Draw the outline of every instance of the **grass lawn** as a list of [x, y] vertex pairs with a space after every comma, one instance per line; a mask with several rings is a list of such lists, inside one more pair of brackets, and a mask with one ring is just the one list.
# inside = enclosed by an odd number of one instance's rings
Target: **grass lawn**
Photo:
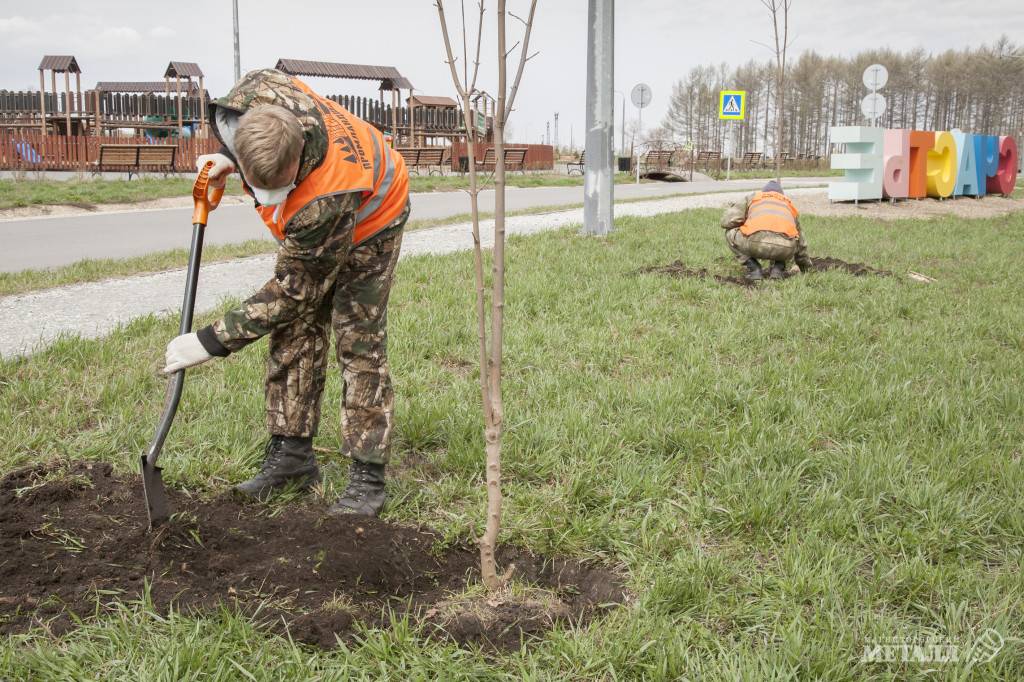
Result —
[[[42, 205], [54, 205], [65, 204], [87, 206], [112, 203], [131, 203], [161, 198], [191, 195], [193, 181], [185, 178], [144, 177], [130, 181], [124, 180], [73, 180], [65, 181], [28, 179], [24, 180], [0, 180], [0, 209]], [[241, 186], [237, 178], [231, 178], [226, 191], [231, 194], [241, 194]]]
[[[226, 610], [200, 617], [159, 616], [137, 602], [103, 607], [74, 631], [56, 640], [41, 630], [0, 640], [0, 679], [560, 679], [855, 680], [1024, 679], [1022, 548], [1024, 544], [1024, 340], [1024, 283], [1017, 275], [1024, 217], [887, 223], [804, 217], [811, 251], [900, 273], [924, 271], [937, 283], [823, 273], [748, 290], [707, 280], [633, 274], [639, 268], [681, 259], [690, 267], [737, 275], [717, 224], [719, 211], [703, 210], [648, 219], [621, 218], [609, 239], [582, 238], [570, 230], [513, 240], [509, 249], [506, 339], [505, 527], [500, 540], [541, 553], [593, 559], [621, 570], [636, 600], [583, 628], [560, 627], [524, 650], [493, 655], [423, 640], [410, 625], [364, 632], [359, 642], [328, 651], [297, 646]], [[482, 441], [475, 371], [452, 371], [476, 359], [469, 254], [403, 260], [392, 297], [390, 350], [397, 392], [395, 462], [421, 462], [421, 468], [396, 467], [388, 520], [430, 525], [449, 537], [470, 537], [482, 529]], [[0, 363], [0, 471], [49, 460], [102, 460], [133, 474], [162, 406], [164, 381], [156, 374], [177, 319], [146, 317], [102, 340], [66, 339], [27, 360]], [[169, 485], [212, 496], [251, 473], [261, 453], [264, 341], [192, 373], [162, 461]], [[871, 643], [942, 641], [967, 647], [987, 627], [999, 631], [1007, 645], [992, 661], [981, 665], [859, 662]], [[340, 377], [331, 372], [319, 446], [337, 447]], [[340, 461], [327, 474], [340, 485]]]
[[[75, 205], [88, 206], [111, 203], [130, 203], [169, 197], [190, 196], [193, 182], [186, 178], [168, 178], [146, 177], [134, 180], [74, 180], [66, 181], [44, 180], [0, 180], [0, 209], [41, 205]], [[524, 174], [510, 173], [507, 181], [509, 186], [522, 188], [556, 186], [575, 186], [583, 184], [583, 178], [577, 175], [569, 176], [557, 173], [547, 174]], [[410, 179], [411, 192], [453, 191], [468, 188], [468, 178], [460, 175], [433, 176], [427, 175], [413, 175]], [[237, 195], [243, 193], [236, 175], [228, 181], [227, 193]], [[635, 180], [629, 173], [616, 173], [616, 183], [627, 183]], [[492, 187], [493, 181], [489, 174], [480, 174], [481, 181]]]
[[[801, 169], [783, 168], [782, 177], [825, 177], [842, 176], [845, 172], [841, 170], [835, 170], [825, 167], [810, 169]], [[733, 170], [730, 175], [730, 179], [769, 179], [775, 177], [774, 168], [764, 168], [766, 169], [743, 170]], [[724, 179], [725, 173], [724, 168], [720, 176]]]

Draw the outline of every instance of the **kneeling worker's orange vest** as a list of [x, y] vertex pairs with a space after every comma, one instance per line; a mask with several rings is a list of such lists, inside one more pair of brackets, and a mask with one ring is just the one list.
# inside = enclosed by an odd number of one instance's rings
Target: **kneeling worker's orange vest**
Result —
[[799, 238], [796, 220], [800, 213], [785, 195], [775, 192], [756, 192], [747, 210], [746, 222], [740, 228], [742, 235], [749, 236], [758, 231], [767, 231], [779, 233], [791, 238]]
[[299, 80], [292, 78], [294, 84], [312, 98], [325, 124], [328, 140], [326, 155], [322, 162], [290, 192], [283, 206], [258, 206], [257, 210], [265, 223], [278, 240], [284, 240], [286, 226], [293, 216], [312, 202], [327, 196], [350, 192], [361, 192], [362, 200], [357, 212], [353, 243], [357, 244], [366, 240], [400, 217], [408, 201], [409, 179], [403, 157], [386, 142], [382, 133], [371, 125], [355, 117], [338, 104], [315, 93]]

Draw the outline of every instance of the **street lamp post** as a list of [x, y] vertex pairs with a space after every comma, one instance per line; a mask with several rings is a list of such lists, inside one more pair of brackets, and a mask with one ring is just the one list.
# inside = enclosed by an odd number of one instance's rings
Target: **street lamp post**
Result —
[[613, 227], [613, 204], [614, 178], [612, 164], [614, 141], [614, 0], [589, 0], [588, 7], [587, 73], [586, 90], [586, 148], [584, 174], [584, 233], [603, 236], [609, 234]]
[[241, 75], [240, 70], [239, 26], [238, 0], [233, 0], [233, 26], [234, 48], [234, 74], [236, 84], [240, 79]]

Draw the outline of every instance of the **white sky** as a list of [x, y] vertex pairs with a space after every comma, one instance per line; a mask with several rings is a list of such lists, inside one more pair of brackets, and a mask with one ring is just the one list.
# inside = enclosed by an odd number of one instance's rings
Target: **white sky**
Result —
[[[83, 89], [100, 80], [160, 80], [169, 60], [197, 61], [207, 75], [207, 86], [216, 97], [231, 85], [233, 66], [231, 0], [183, 0], [167, 3], [132, 0], [51, 0], [34, 4], [0, 1], [0, 89], [38, 89], [38, 63], [43, 54], [75, 54], [83, 70]], [[433, 0], [290, 0], [239, 0], [242, 70], [274, 65], [280, 57], [396, 66], [421, 94], [453, 95]], [[697, 64], [726, 62], [735, 65], [752, 58], [768, 58], [768, 51], [752, 42], [769, 40], [768, 14], [758, 0], [618, 0], [616, 12], [616, 89], [626, 93], [641, 80], [653, 87], [654, 100], [644, 114], [644, 125], [661, 121], [673, 83]], [[875, 47], [937, 51], [992, 42], [1004, 33], [1019, 43], [1024, 37], [1024, 9], [1018, 0], [795, 0], [791, 20], [795, 54], [806, 49], [840, 56]], [[587, 25], [586, 0], [540, 0], [531, 48], [541, 53], [528, 64], [511, 123], [514, 141], [538, 143], [554, 111], [560, 112], [560, 142], [567, 145], [572, 128], [578, 146], [583, 140]], [[310, 79], [311, 86], [327, 94], [375, 95], [376, 84]], [[497, 79], [493, 41], [485, 43], [480, 86], [493, 93]], [[485, 33], [495, 35], [494, 0], [488, 0]], [[446, 0], [450, 25], [458, 26], [458, 0]], [[528, 4], [525, 0], [509, 0], [509, 8], [522, 16]], [[627, 118], [635, 118], [635, 109], [627, 105]], [[621, 110], [621, 99], [616, 95], [616, 116]], [[521, 28], [513, 20], [510, 33]]]

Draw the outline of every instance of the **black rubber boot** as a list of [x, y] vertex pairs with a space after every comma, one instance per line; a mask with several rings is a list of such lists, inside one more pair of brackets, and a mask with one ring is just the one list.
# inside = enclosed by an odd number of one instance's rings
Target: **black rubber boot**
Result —
[[763, 279], [763, 272], [760, 264], [755, 258], [749, 258], [744, 264], [746, 271], [744, 276], [749, 281], [759, 281]]
[[348, 485], [339, 500], [329, 508], [328, 513], [334, 516], [348, 514], [368, 516], [378, 516], [386, 501], [385, 482], [385, 467], [381, 464], [371, 464], [352, 460]]
[[235, 491], [244, 495], [259, 499], [269, 496], [272, 492], [294, 484], [301, 490], [307, 489], [320, 481], [320, 473], [312, 447], [312, 438], [272, 436], [265, 449], [265, 458], [259, 473], [252, 478], [235, 486]]
[[786, 265], [785, 261], [774, 261], [769, 274], [769, 279], [776, 280], [780, 280], [786, 278]]

